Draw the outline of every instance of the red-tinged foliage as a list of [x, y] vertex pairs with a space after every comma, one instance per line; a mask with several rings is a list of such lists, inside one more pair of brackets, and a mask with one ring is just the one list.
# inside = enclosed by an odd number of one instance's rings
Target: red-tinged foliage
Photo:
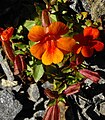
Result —
[[44, 117], [43, 120], [60, 120], [60, 110], [57, 104], [57, 102], [55, 105], [51, 106], [48, 108]]
[[80, 73], [87, 78], [88, 78], [94, 82], [95, 83], [97, 83], [100, 79], [100, 74], [99, 76], [98, 72], [94, 72], [90, 70], [86, 69], [82, 69], [78, 71], [80, 72]]
[[45, 95], [49, 97], [49, 99], [57, 99], [58, 98], [58, 94], [55, 92], [54, 92], [47, 88], [47, 89], [44, 90]]
[[19, 55], [18, 54], [15, 58], [14, 63], [14, 74], [16, 75], [20, 74], [26, 69], [26, 65], [24, 61], [23, 56]]
[[80, 85], [80, 83], [75, 83], [77, 84], [74, 84], [68, 87], [63, 93], [67, 95], [67, 96], [72, 95], [78, 92], [79, 92], [80, 88], [81, 83]]

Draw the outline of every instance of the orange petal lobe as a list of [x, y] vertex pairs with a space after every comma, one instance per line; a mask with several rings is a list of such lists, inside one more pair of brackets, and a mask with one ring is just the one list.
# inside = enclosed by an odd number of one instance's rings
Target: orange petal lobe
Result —
[[88, 36], [90, 36], [92, 33], [92, 27], [86, 27], [83, 32], [85, 37]]
[[2, 32], [1, 37], [1, 38], [3, 41], [7, 41], [10, 40], [10, 39], [12, 36], [14, 29], [13, 27], [10, 27], [8, 28]]
[[95, 28], [92, 28], [92, 33], [93, 39], [95, 39], [99, 37], [99, 30]]
[[96, 51], [102, 51], [104, 48], [104, 43], [101, 42], [97, 40], [95, 40], [91, 43], [96, 44], [93, 46]]
[[90, 36], [94, 39], [98, 38], [99, 36], [99, 30], [95, 28], [90, 27], [86, 27], [84, 30], [84, 36], [87, 37], [85, 36]]
[[89, 47], [91, 46], [83, 46], [81, 52], [84, 57], [91, 57], [93, 54], [94, 49], [92, 48]]
[[33, 26], [30, 30], [28, 36], [29, 39], [34, 42], [41, 41], [43, 40], [45, 36], [45, 32], [43, 27], [39, 26]]
[[57, 47], [60, 48], [60, 49], [65, 51], [68, 52], [72, 51], [73, 46], [76, 44], [75, 40], [73, 38], [67, 37], [63, 37], [65, 38], [61, 38], [57, 40]]
[[53, 63], [57, 64], [58, 63], [62, 61], [63, 59], [63, 53], [57, 48], [56, 47], [54, 51], [51, 55], [51, 51], [50, 53], [47, 49], [42, 56], [42, 63], [46, 65], [49, 65]]
[[39, 59], [41, 59], [42, 55], [45, 51], [45, 44], [38, 43], [38, 44], [33, 45], [30, 49], [31, 54], [35, 57]]
[[57, 64], [58, 63], [62, 61], [64, 56], [62, 52], [57, 48], [56, 48], [54, 53], [53, 56], [53, 63]]
[[81, 52], [82, 46], [78, 44], [76, 44], [73, 48], [73, 50], [75, 54], [79, 54]]
[[46, 65], [49, 65], [53, 63], [57, 64], [57, 63], [61, 62], [63, 58], [63, 54], [55, 45], [55, 41], [51, 40], [52, 41], [47, 41], [46, 45], [46, 47], [47, 45], [46, 50], [42, 56], [42, 63]]
[[48, 26], [49, 34], [57, 35], [59, 35], [57, 36], [62, 35], [68, 32], [69, 30], [69, 29], [64, 23], [60, 22], [52, 22], [54, 23], [50, 24], [49, 28]]

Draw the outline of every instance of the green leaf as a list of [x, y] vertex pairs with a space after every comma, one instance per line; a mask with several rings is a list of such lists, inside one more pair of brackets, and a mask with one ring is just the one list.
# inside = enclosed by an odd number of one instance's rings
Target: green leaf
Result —
[[66, 84], [62, 85], [59, 89], [58, 94], [61, 94], [63, 91], [64, 90], [67, 88], [67, 85]]
[[35, 65], [33, 68], [33, 76], [35, 80], [35, 82], [38, 82], [38, 80], [41, 80], [39, 79], [43, 76], [44, 72], [44, 69], [42, 64], [37, 64], [39, 65]]
[[19, 47], [17, 48], [22, 49], [22, 51], [26, 51], [27, 46], [25, 44], [18, 42], [20, 43], [14, 43], [14, 46]]
[[85, 26], [89, 26], [88, 27], [92, 25], [92, 21], [90, 20], [86, 20], [85, 24], [87, 25]]
[[48, 103], [48, 105], [49, 107], [55, 105], [56, 104], [56, 100], [54, 98], [52, 101], [51, 99]]
[[66, 103], [66, 101], [64, 97], [63, 96], [59, 96], [58, 101], [61, 102]]
[[52, 21], [52, 22], [56, 22], [57, 20], [57, 19], [56, 15], [52, 14], [51, 13], [50, 17]]
[[30, 20], [26, 20], [25, 24], [24, 22], [24, 28], [25, 26], [28, 30], [35, 25], [35, 21]]
[[61, 82], [54, 80], [54, 90], [58, 90], [58, 89], [62, 83], [63, 82]]
[[21, 54], [25, 55], [24, 54], [26, 53], [20, 50], [16, 50], [15, 53], [16, 55]]

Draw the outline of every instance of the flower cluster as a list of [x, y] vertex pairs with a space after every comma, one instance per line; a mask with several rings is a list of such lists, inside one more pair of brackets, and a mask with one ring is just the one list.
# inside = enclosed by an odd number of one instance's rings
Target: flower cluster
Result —
[[[59, 97], [61, 93], [67, 96], [72, 95], [80, 91], [82, 84], [87, 77], [95, 83], [98, 83], [100, 76], [97, 72], [94, 72], [85, 68], [78, 67], [83, 63], [83, 62], [85, 59], [93, 56], [95, 51], [98, 52], [98, 51], [102, 51], [104, 48], [104, 43], [99, 40], [99, 31], [98, 29], [91, 26], [85, 26], [84, 30], [83, 28], [83, 33], [79, 33], [73, 36], [74, 37], [67, 36], [69, 37], [64, 36], [69, 32], [69, 29], [67, 25], [66, 25], [62, 22], [58, 21], [54, 22], [50, 22], [48, 14], [48, 10], [43, 10], [42, 13], [42, 26], [34, 25], [29, 31], [28, 36], [29, 40], [33, 41], [35, 44], [30, 47], [30, 51], [33, 56], [37, 59], [41, 60], [44, 65], [49, 65], [61, 63], [65, 61], [66, 58], [68, 62], [69, 60], [69, 65], [68, 67], [70, 71], [70, 68], [72, 72], [69, 72], [70, 75], [71, 73], [72, 79], [77, 79], [77, 82], [73, 84], [69, 85], [69, 81], [65, 80], [64, 84], [62, 78], [62, 82], [58, 82], [60, 88], [55, 87], [55, 90], [59, 90], [57, 91], [52, 91], [48, 89], [45, 90], [45, 95], [49, 97], [50, 100], [55, 100], [55, 103], [51, 106], [49, 106], [43, 119], [44, 120], [60, 120], [60, 116], [59, 115], [60, 111], [59, 106]], [[63, 86], [65, 86], [64, 89], [60, 90]], [[69, 56], [68, 59], [66, 57]], [[80, 80], [80, 81], [78, 80], [79, 78]]]
[[[3, 49], [7, 57], [11, 62], [14, 74], [19, 76], [20, 78], [29, 80], [28, 83], [38, 82], [39, 80], [43, 83], [48, 81], [52, 84], [53, 88], [45, 88], [44, 93], [49, 99], [48, 108], [42, 120], [60, 120], [60, 107], [59, 103], [62, 102], [66, 107], [68, 97], [74, 94], [78, 94], [80, 92], [81, 88], [85, 83], [84, 81], [88, 78], [95, 84], [99, 82], [100, 78], [100, 74], [96, 71], [92, 71], [91, 67], [86, 64], [86, 60], [97, 55], [96, 53], [104, 50], [104, 44], [100, 36], [100, 31], [98, 27], [92, 24], [88, 25], [81, 24], [81, 28], [77, 24], [81, 16], [82, 22], [80, 23], [84, 22], [86, 17], [87, 17], [87, 13], [83, 12], [78, 17], [78, 21], [68, 20], [69, 18], [65, 18], [64, 23], [63, 20], [57, 19], [52, 21], [50, 17], [53, 13], [54, 9], [57, 17], [57, 11], [47, 4], [47, 8], [41, 11], [42, 12], [42, 16], [40, 20], [40, 24], [35, 23], [27, 26], [26, 22], [22, 27], [22, 25], [17, 28], [9, 27], [6, 29], [0, 28], [0, 40]], [[50, 0], [51, 4], [56, 4], [55, 0]], [[17, 32], [14, 34], [14, 28]], [[27, 32], [24, 36], [25, 29]], [[62, 10], [62, 14], [66, 13]], [[14, 36], [14, 40], [12, 37], [13, 34]], [[76, 29], [80, 29], [79, 31]], [[25, 56], [25, 61], [24, 59]]]

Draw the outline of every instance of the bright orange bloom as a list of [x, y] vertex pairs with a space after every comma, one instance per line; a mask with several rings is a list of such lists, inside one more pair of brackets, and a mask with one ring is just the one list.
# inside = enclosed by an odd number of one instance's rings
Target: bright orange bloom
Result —
[[15, 56], [11, 45], [10, 39], [12, 36], [14, 29], [13, 27], [10, 27], [4, 30], [3, 28], [0, 28], [0, 41], [2, 42], [2, 46], [5, 52], [5, 53], [10, 60], [13, 61], [14, 61]]
[[79, 42], [79, 43], [75, 45], [74, 50], [74, 51], [76, 54], [83, 53], [81, 54], [85, 57], [91, 57], [93, 54], [94, 50], [99, 51], [103, 50], [104, 46], [105, 45], [101, 42], [95, 39], [99, 37], [99, 30], [95, 28], [90, 27], [86, 27], [83, 32], [83, 34], [78, 34], [74, 36], [74, 39]]
[[73, 38], [67, 37], [61, 37], [61, 35], [63, 35], [68, 32], [69, 29], [68, 28], [64, 23], [60, 22], [55, 22], [51, 23], [48, 27], [44, 27], [38, 26], [37, 25], [31, 28], [30, 32], [29, 30], [28, 38], [32, 41], [37, 42], [37, 44], [33, 45], [30, 49], [31, 54], [35, 57], [42, 60], [43, 64], [48, 65], [52, 64], [53, 63], [57, 64], [58, 63], [62, 61], [65, 53], [67, 53], [71, 51], [73, 46], [75, 45], [75, 40]]
[[2, 28], [0, 28], [0, 40], [3, 41], [9, 41], [12, 36], [14, 29], [13, 27], [10, 27], [5, 30]]

